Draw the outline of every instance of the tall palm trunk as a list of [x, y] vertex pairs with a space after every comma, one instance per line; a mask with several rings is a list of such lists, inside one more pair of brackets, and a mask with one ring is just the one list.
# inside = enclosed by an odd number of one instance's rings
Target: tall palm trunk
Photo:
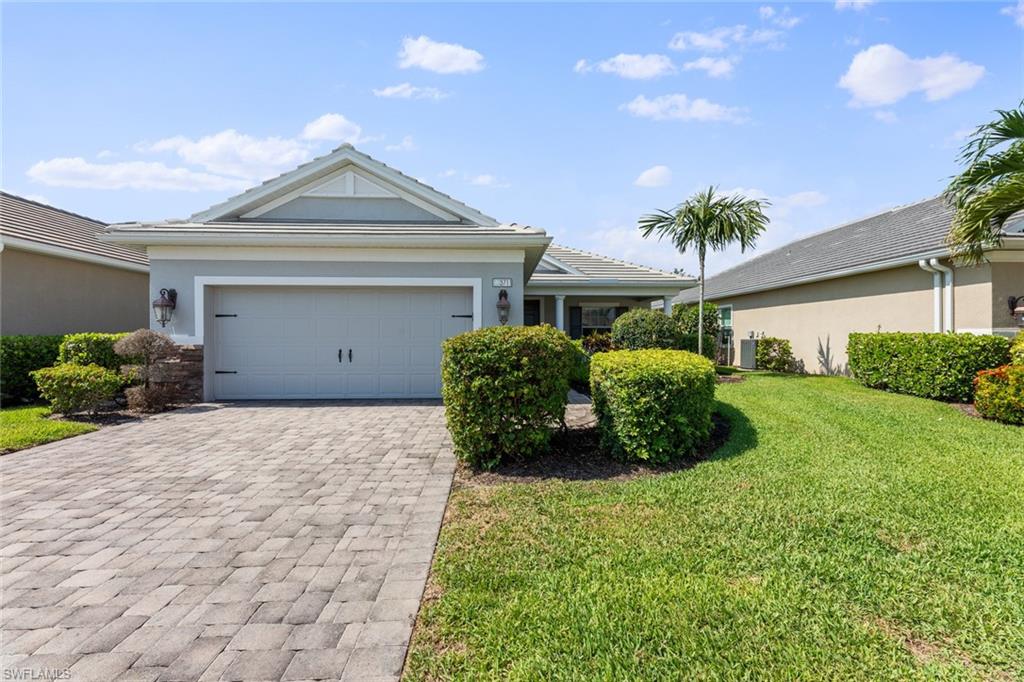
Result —
[[699, 255], [699, 293], [698, 316], [698, 354], [703, 356], [704, 319], [703, 315], [704, 309], [704, 299], [705, 261], [703, 249]]

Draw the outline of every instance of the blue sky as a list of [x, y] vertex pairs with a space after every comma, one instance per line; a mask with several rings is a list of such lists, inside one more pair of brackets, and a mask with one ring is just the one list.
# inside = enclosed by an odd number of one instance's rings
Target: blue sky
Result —
[[[3, 4], [2, 188], [107, 221], [184, 217], [348, 140], [358, 148], [502, 220], [544, 227], [562, 243], [661, 267], [695, 269], [695, 258], [639, 238], [635, 225], [642, 212], [670, 207], [706, 184], [765, 195], [773, 201], [771, 226], [758, 246], [764, 250], [857, 217], [937, 194], [956, 169], [955, 156], [966, 130], [989, 119], [992, 109], [1013, 107], [1024, 91], [1024, 2], [898, 3], [840, 1], [815, 3], [476, 5], [206, 4]], [[744, 258], [732, 251], [711, 258], [710, 273]]]

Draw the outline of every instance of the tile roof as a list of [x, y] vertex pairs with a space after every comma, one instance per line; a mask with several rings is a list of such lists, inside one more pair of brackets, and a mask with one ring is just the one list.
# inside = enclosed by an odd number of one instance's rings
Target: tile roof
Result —
[[43, 246], [61, 248], [93, 256], [109, 258], [137, 265], [148, 266], [148, 259], [144, 250], [122, 245], [106, 243], [98, 240], [97, 236], [105, 233], [106, 225], [99, 221], [0, 191], [0, 237], [16, 238], [37, 243]]
[[693, 279], [677, 275], [652, 268], [557, 244], [550, 244], [545, 252], [546, 256], [567, 267], [565, 270], [555, 271], [542, 262], [530, 279], [529, 284], [599, 283], [612, 284], [625, 283], [663, 285], [667, 284], [685, 286], [693, 283]]
[[[758, 256], [709, 278], [706, 283], [706, 297], [713, 299], [754, 291], [777, 288], [827, 278], [838, 273], [890, 262], [907, 262], [924, 255], [937, 256], [946, 252], [945, 239], [951, 225], [952, 211], [940, 196], [896, 208], [814, 234]], [[681, 293], [675, 302], [692, 302], [698, 300], [695, 290]]]

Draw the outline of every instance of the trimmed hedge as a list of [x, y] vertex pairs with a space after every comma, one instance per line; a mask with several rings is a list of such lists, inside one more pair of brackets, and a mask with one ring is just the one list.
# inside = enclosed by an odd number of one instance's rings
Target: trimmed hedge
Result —
[[[698, 304], [680, 304], [673, 307], [671, 316], [680, 326], [684, 333], [696, 335], [698, 331]], [[717, 304], [704, 302], [704, 333], [716, 339], [720, 331], [721, 323]]]
[[683, 333], [677, 321], [659, 311], [645, 308], [636, 308], [616, 318], [612, 326], [612, 345], [619, 350], [668, 349], [681, 349]]
[[712, 425], [711, 419], [716, 381], [715, 366], [710, 360], [689, 352], [666, 350], [643, 350], [639, 351], [617, 351], [594, 355], [591, 360], [591, 379], [593, 403], [601, 436], [602, 446], [618, 458], [659, 464], [690, 455], [710, 436]]
[[1016, 365], [1024, 365], [1024, 331], [1018, 332], [1011, 345], [1010, 352], [1011, 358], [1010, 363]]
[[855, 379], [865, 386], [928, 398], [950, 401], [972, 402], [975, 376], [979, 371], [1004, 365], [1008, 363], [1010, 340], [1004, 337], [976, 335], [968, 333], [853, 333], [849, 335], [848, 352], [850, 369]]
[[569, 387], [569, 378], [577, 355], [567, 334], [547, 325], [525, 327], [509, 326], [484, 328], [452, 337], [443, 342], [442, 375], [442, 390], [448, 426], [456, 456], [474, 466], [489, 469], [508, 458], [525, 459], [541, 454], [548, 449], [553, 425], [563, 420]]
[[87, 332], [66, 335], [60, 345], [59, 362], [83, 365], [95, 364], [118, 372], [122, 364], [126, 364], [125, 360], [115, 353], [114, 344], [120, 339], [127, 336], [127, 332], [121, 333], [103, 333]]
[[1013, 364], [979, 372], [975, 380], [975, 389], [974, 404], [979, 413], [985, 417], [1013, 424], [1024, 424], [1024, 365]]
[[[697, 333], [685, 333], [680, 336], [679, 349], [694, 353], [698, 353]], [[716, 358], [717, 341], [715, 336], [705, 334], [703, 348], [703, 356], [715, 362]]]
[[755, 356], [756, 365], [757, 369], [775, 372], [794, 372], [796, 363], [789, 340], [775, 337], [765, 337], [758, 340]]
[[571, 340], [573, 351], [573, 361], [570, 373], [570, 383], [574, 385], [579, 384], [585, 385], [589, 383], [590, 361], [590, 355], [585, 349], [582, 339]]
[[32, 402], [39, 399], [39, 393], [35, 382], [31, 376], [31, 372], [54, 364], [58, 358], [62, 335], [13, 335], [0, 337], [0, 391], [3, 395], [5, 401], [23, 401]]
[[112, 398], [122, 388], [124, 381], [121, 376], [109, 369], [94, 364], [82, 365], [67, 363], [44, 368], [32, 372], [32, 377], [37, 383], [40, 395], [48, 401], [55, 412], [70, 414], [86, 410], [93, 411], [102, 403]]

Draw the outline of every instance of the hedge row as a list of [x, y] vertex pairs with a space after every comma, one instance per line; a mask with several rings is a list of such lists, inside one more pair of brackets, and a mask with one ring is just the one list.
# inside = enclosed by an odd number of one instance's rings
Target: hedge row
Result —
[[0, 392], [4, 403], [25, 401], [32, 402], [40, 399], [36, 384], [31, 376], [31, 372], [55, 364], [58, 360], [60, 345], [63, 337], [59, 335], [14, 335], [0, 337]]
[[934, 399], [963, 402], [971, 402], [974, 392], [974, 379], [978, 372], [1006, 364], [1009, 360], [1009, 339], [997, 336], [944, 333], [898, 333], [850, 333], [848, 346], [849, 366], [855, 379], [865, 386]]
[[129, 332], [117, 333], [103, 333], [87, 332], [69, 334], [64, 337], [61, 343], [58, 358], [59, 362], [80, 365], [87, 365], [94, 364], [108, 369], [118, 371], [121, 365], [131, 364], [114, 352], [114, 345], [118, 340], [127, 336]]
[[690, 352], [666, 350], [600, 352], [591, 359], [591, 381], [594, 411], [598, 419], [602, 445], [618, 458], [656, 463], [664, 463], [690, 454], [709, 437], [712, 426], [711, 418], [716, 380], [715, 367], [711, 361]]
[[[697, 351], [697, 334], [685, 332], [678, 320], [652, 309], [636, 308], [620, 316], [614, 321], [611, 334], [612, 345], [617, 350], [634, 350], [657, 349]], [[717, 342], [714, 336], [706, 334], [704, 341], [704, 356], [714, 360]]]

